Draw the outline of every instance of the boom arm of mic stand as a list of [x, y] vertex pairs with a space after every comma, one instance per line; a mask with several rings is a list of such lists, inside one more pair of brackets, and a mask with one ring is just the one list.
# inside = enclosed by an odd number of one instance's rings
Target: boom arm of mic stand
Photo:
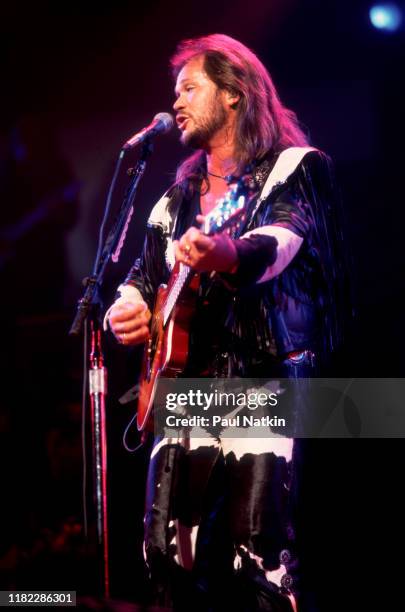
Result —
[[79, 335], [82, 329], [84, 320], [88, 315], [91, 306], [100, 303], [98, 292], [103, 283], [105, 270], [108, 263], [117, 249], [119, 244], [122, 249], [124, 235], [122, 233], [126, 232], [128, 217], [135, 198], [138, 185], [145, 171], [147, 158], [150, 156], [153, 150], [153, 142], [148, 138], [143, 144], [141, 155], [135, 167], [131, 172], [131, 180], [126, 193], [122, 204], [115, 221], [106, 239], [97, 267], [96, 273], [91, 276], [84, 279], [83, 282], [86, 288], [84, 295], [78, 302], [77, 312], [69, 332], [70, 335]]

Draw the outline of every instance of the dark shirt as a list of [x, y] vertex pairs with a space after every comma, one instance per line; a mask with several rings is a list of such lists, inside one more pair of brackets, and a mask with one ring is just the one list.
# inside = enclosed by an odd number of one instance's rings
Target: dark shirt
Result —
[[[194, 317], [191, 326], [189, 364], [185, 375], [228, 376], [256, 376], [275, 360], [281, 360], [292, 351], [311, 350], [324, 360], [341, 342], [340, 305], [344, 292], [344, 258], [342, 254], [342, 240], [333, 172], [329, 158], [319, 150], [308, 153], [285, 182], [277, 186], [258, 207], [257, 197], [274, 163], [274, 158], [266, 159], [252, 171], [258, 187], [257, 193], [248, 203], [246, 221], [235, 238], [251, 230], [267, 225], [278, 225], [288, 229], [304, 239], [299, 251], [284, 271], [269, 281], [258, 283], [260, 275], [254, 265], [247, 265], [244, 275], [201, 275], [201, 284]], [[195, 216], [200, 210], [200, 192], [196, 188], [193, 195], [183, 186], [177, 185], [169, 191], [168, 209], [174, 218], [169, 229], [155, 223], [149, 224], [142, 254], [130, 271], [126, 282], [136, 286], [152, 309], [158, 285], [168, 280], [170, 272], [165, 255], [168, 241], [179, 238], [195, 221]], [[249, 241], [248, 263], [261, 261], [265, 267], [274, 263], [275, 249], [264, 243], [269, 237], [244, 238], [241, 242]]]

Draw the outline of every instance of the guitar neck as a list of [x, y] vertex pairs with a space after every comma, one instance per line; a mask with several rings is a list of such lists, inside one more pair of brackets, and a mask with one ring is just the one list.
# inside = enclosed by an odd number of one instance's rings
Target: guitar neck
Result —
[[192, 273], [191, 267], [185, 264], [181, 263], [179, 265], [179, 272], [175, 280], [171, 286], [164, 304], [163, 311], [163, 326], [165, 326], [171, 315], [174, 307], [183, 289], [187, 283]]
[[[216, 207], [205, 217], [205, 221], [203, 225], [200, 229], [207, 235], [213, 235], [238, 226], [243, 217], [246, 201], [247, 189], [243, 177], [231, 187], [225, 196], [219, 200]], [[163, 307], [163, 326], [165, 326], [171, 315], [178, 299], [182, 291], [192, 274], [192, 269], [186, 264], [180, 263], [177, 276], [172, 283], [169, 280], [169, 285], [168, 294]]]

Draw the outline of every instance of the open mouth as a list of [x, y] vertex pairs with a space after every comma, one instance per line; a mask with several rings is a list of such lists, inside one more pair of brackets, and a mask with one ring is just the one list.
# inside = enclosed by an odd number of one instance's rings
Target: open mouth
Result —
[[185, 128], [186, 124], [189, 119], [189, 117], [182, 115], [180, 115], [176, 117], [177, 128], [178, 127], [182, 132]]

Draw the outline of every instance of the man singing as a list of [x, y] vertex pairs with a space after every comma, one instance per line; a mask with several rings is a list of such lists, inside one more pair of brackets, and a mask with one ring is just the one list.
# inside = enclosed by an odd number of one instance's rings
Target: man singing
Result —
[[[217, 34], [181, 42], [171, 62], [175, 84], [174, 109], [182, 143], [195, 151], [178, 167], [176, 181], [150, 213], [143, 252], [119, 289], [119, 296], [106, 315], [116, 339], [124, 345], [142, 344], [149, 339], [149, 325], [158, 286], [167, 281], [177, 259], [201, 274], [201, 282], [190, 332], [190, 346], [184, 377], [308, 377], [317, 375], [339, 346], [339, 285], [342, 270], [336, 251], [342, 239], [335, 214], [334, 187], [329, 157], [310, 146], [293, 113], [282, 105], [268, 71], [252, 51], [229, 36]], [[265, 439], [236, 439], [224, 438], [178, 440], [156, 439], [150, 460], [145, 521], [145, 555], [158, 602], [182, 610], [295, 611], [300, 608], [300, 585], [294, 527], [291, 509], [294, 486], [293, 437], [269, 437]], [[227, 177], [249, 175], [250, 194], [245, 221], [233, 237], [225, 233], [207, 236], [199, 229], [205, 217], [228, 191]]]

